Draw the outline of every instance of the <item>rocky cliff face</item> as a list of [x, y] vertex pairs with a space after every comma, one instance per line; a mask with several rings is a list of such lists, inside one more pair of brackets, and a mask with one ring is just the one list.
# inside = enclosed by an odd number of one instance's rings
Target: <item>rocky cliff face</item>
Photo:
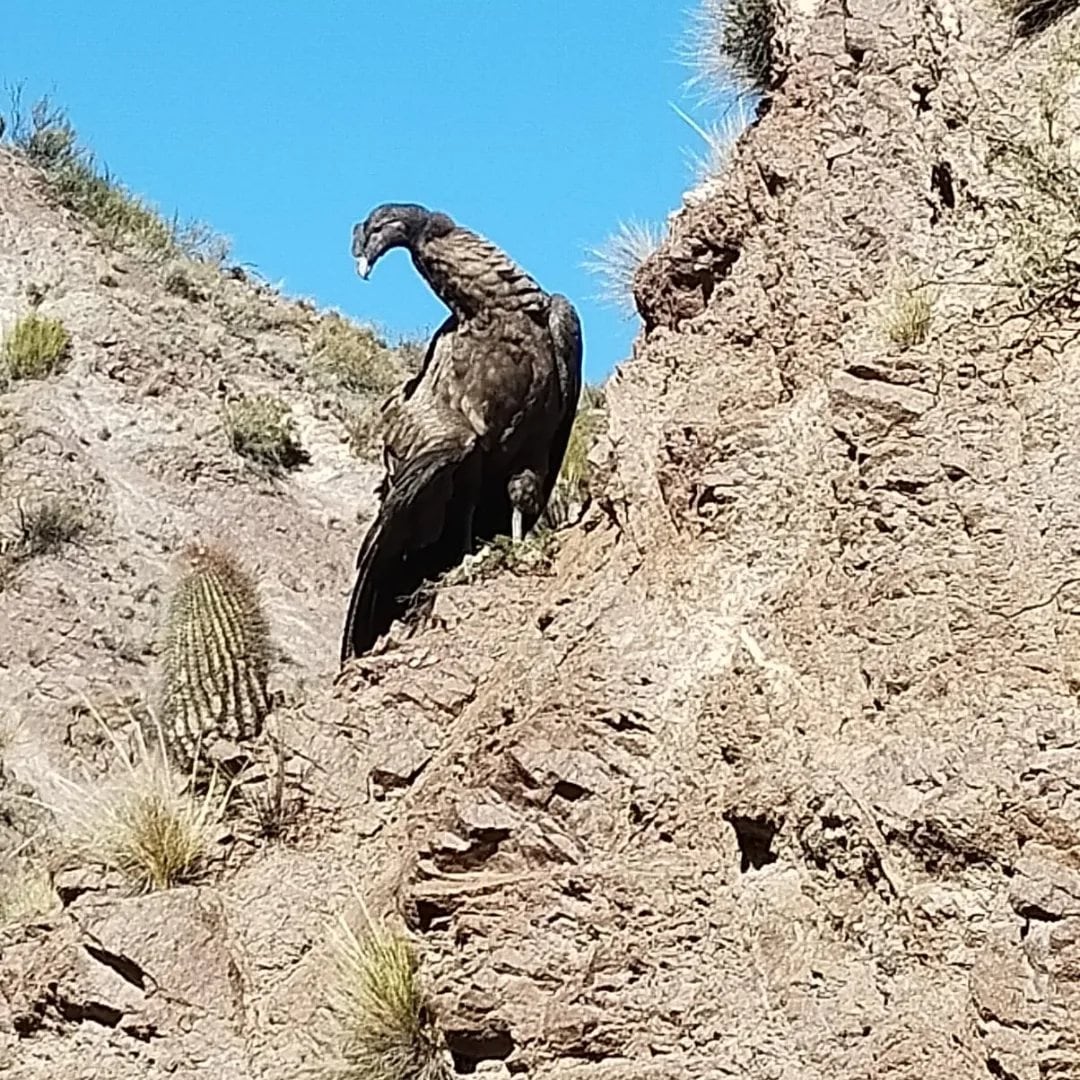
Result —
[[[293, 738], [313, 763], [308, 825], [296, 840], [237, 856], [211, 885], [129, 901], [102, 889], [79, 896], [47, 933], [6, 953], [7, 1045], [17, 1076], [287, 1076], [318, 1059], [307, 1034], [318, 1029], [327, 919], [361, 890], [369, 906], [397, 911], [419, 944], [424, 982], [457, 1072], [540, 1077], [1060, 1078], [1080, 1076], [1080, 608], [1078, 223], [1075, 140], [1080, 92], [1080, 19], [1069, 12], [1021, 39], [1002, 10], [983, 4], [850, 2], [783, 11], [777, 83], [722, 179], [688, 195], [663, 247], [638, 270], [635, 293], [645, 329], [608, 390], [607, 484], [582, 523], [562, 535], [552, 567], [441, 588], [423, 622], [343, 672], [330, 699], [295, 717]], [[154, 993], [94, 958], [86, 943], [135, 960], [167, 993]]]

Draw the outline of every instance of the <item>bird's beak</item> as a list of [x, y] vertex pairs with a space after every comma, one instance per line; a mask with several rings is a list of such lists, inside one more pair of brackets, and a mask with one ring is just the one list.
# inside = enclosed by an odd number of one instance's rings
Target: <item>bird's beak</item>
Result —
[[356, 260], [356, 269], [358, 274], [362, 279], [367, 280], [371, 270], [371, 265], [365, 255], [359, 255]]

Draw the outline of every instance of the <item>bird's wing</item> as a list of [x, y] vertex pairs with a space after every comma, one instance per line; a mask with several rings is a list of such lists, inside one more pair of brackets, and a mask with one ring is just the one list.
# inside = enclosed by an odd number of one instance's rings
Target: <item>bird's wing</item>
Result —
[[367, 532], [358, 553], [356, 577], [345, 622], [340, 654], [342, 663], [367, 651], [404, 608], [404, 601], [426, 580], [454, 566], [467, 551], [464, 528], [475, 493], [473, 476], [477, 467], [473, 438], [446, 441], [406, 461], [398, 471], [378, 515]]
[[443, 424], [435, 422], [447, 418], [432, 416], [432, 409], [437, 407], [439, 371], [452, 364], [457, 324], [456, 316], [449, 316], [430, 339], [420, 370], [383, 403], [380, 411], [383, 437], [383, 459], [385, 475], [378, 494], [384, 495], [404, 462], [421, 452], [434, 436], [436, 442], [443, 437]]
[[576, 417], [582, 381], [583, 338], [579, 316], [570, 301], [560, 294], [552, 294], [550, 299], [549, 322], [561, 397], [561, 417], [550, 444], [547, 473], [544, 479], [542, 506], [546, 506], [558, 477]]
[[401, 399], [407, 401], [413, 396], [417, 387], [427, 374], [436, 354], [437, 347], [442, 339], [456, 329], [458, 321], [456, 315], [450, 314], [435, 332], [429, 342], [419, 370], [402, 386], [400, 393]]

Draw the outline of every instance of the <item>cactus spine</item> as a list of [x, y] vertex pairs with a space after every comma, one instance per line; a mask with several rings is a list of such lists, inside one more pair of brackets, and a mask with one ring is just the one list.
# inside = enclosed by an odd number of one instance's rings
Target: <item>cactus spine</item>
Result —
[[239, 742], [259, 736], [269, 706], [267, 687], [270, 647], [269, 627], [254, 584], [229, 552], [217, 547], [194, 546], [185, 551], [187, 568], [179, 582], [169, 604], [164, 645], [161, 708], [164, 733], [174, 753], [192, 763], [201, 755], [202, 750], [219, 738]]

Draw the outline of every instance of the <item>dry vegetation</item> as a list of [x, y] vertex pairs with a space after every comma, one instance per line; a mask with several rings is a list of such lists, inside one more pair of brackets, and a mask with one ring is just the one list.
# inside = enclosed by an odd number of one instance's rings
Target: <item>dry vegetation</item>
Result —
[[365, 913], [366, 930], [359, 935], [342, 918], [333, 941], [333, 969], [327, 992], [329, 1008], [337, 1030], [336, 1065], [331, 1071], [337, 1075], [358, 1080], [439, 1080], [450, 1075], [436, 1031], [419, 984], [416, 955], [408, 939], [401, 934], [374, 925]]
[[60, 899], [53, 886], [51, 876], [45, 868], [26, 859], [18, 858], [0, 862], [0, 930], [32, 923], [57, 912], [61, 906]]
[[11, 105], [6, 125], [6, 137], [25, 154], [28, 160], [42, 170], [58, 202], [79, 214], [96, 227], [110, 244], [119, 248], [134, 247], [146, 255], [163, 260], [179, 254], [221, 263], [228, 255], [228, 241], [199, 222], [182, 223], [177, 219], [167, 220], [154, 208], [127, 190], [98, 165], [90, 151], [80, 143], [76, 131], [64, 111], [44, 97], [27, 110], [23, 108], [20, 88], [11, 92]]
[[692, 72], [688, 85], [707, 101], [725, 97], [733, 90], [745, 92], [765, 91], [772, 83], [775, 72], [775, 0], [703, 0], [692, 16], [681, 51]]
[[883, 331], [888, 340], [902, 348], [907, 348], [923, 343], [929, 335], [933, 308], [933, 296], [929, 286], [920, 282], [902, 282], [895, 285], [886, 298], [882, 326]]
[[27, 507], [20, 508], [18, 536], [12, 553], [22, 559], [57, 553], [66, 545], [75, 541], [89, 530], [90, 522], [83, 502], [66, 495], [48, 495]]
[[288, 470], [304, 462], [306, 456], [299, 442], [290, 408], [284, 401], [269, 395], [258, 395], [250, 397], [243, 397], [225, 406], [224, 423], [232, 449], [251, 462], [273, 472]]
[[205, 870], [232, 793], [231, 787], [213, 777], [201, 793], [194, 790], [193, 777], [181, 775], [170, 764], [164, 739], [159, 735], [152, 746], [139, 723], [134, 724], [134, 751], [125, 752], [115, 734], [105, 729], [119, 759], [110, 777], [104, 780], [86, 777], [80, 780], [61, 778], [57, 780], [58, 797], [48, 808], [56, 818], [63, 842], [78, 859], [121, 873], [139, 891], [162, 889], [197, 878]]
[[616, 230], [600, 246], [588, 249], [584, 267], [598, 279], [600, 290], [597, 298], [629, 314], [636, 310], [633, 294], [634, 277], [641, 263], [659, 248], [663, 235], [660, 227], [647, 223], [631, 221], [620, 223]]
[[399, 371], [392, 352], [370, 329], [355, 326], [334, 313], [322, 319], [313, 347], [312, 356], [313, 370], [320, 379], [331, 386], [357, 394], [376, 395], [388, 392], [398, 381]]
[[7, 380], [39, 379], [47, 376], [57, 370], [68, 356], [71, 343], [70, 335], [60, 320], [32, 312], [18, 320], [4, 337], [0, 352], [0, 385]]

